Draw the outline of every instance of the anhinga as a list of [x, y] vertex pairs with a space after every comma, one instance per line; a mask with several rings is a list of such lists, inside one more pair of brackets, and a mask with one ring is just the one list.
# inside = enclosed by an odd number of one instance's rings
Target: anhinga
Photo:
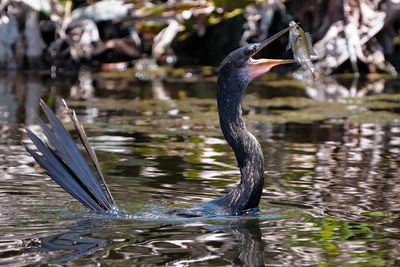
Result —
[[[222, 215], [239, 215], [257, 212], [262, 192], [264, 180], [264, 161], [261, 146], [253, 135], [247, 130], [241, 115], [241, 102], [246, 88], [253, 79], [269, 71], [272, 67], [283, 64], [293, 63], [293, 60], [263, 59], [253, 59], [252, 57], [263, 48], [288, 31], [289, 27], [260, 43], [248, 45], [231, 52], [223, 61], [219, 70], [217, 86], [217, 98], [220, 126], [225, 138], [235, 153], [241, 175], [239, 184], [225, 195], [221, 197], [196, 207], [185, 209], [170, 209], [155, 215], [169, 217], [173, 216], [184, 217], [192, 217]], [[107, 187], [96, 156], [81, 125], [78, 121], [74, 111], [65, 106], [79, 136], [89, 156], [91, 163], [87, 162], [70, 136], [52, 111], [41, 100], [41, 107], [47, 117], [49, 124], [44, 123], [40, 118], [38, 122], [50, 144], [45, 143], [27, 128], [27, 134], [37, 148], [40, 154], [27, 147], [27, 150], [53, 180], [89, 209], [99, 213], [123, 213], [117, 207]]]

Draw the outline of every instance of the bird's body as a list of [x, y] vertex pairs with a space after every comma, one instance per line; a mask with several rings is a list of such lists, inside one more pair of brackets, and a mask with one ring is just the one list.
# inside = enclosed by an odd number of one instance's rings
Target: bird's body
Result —
[[[222, 63], [220, 68], [217, 85], [217, 102], [221, 129], [225, 138], [234, 151], [241, 172], [240, 182], [225, 195], [204, 204], [187, 209], [167, 209], [154, 215], [161, 217], [199, 217], [221, 215], [240, 215], [257, 212], [264, 183], [264, 161], [261, 147], [257, 140], [247, 129], [241, 115], [241, 103], [245, 90], [252, 79], [268, 71], [274, 66], [294, 62], [290, 60], [253, 59], [252, 56], [275, 39], [287, 32], [289, 27], [277, 34], [261, 43], [247, 46], [236, 50], [229, 54]], [[85, 133], [74, 112], [65, 106], [79, 136], [90, 158], [90, 165], [82, 156], [73, 140], [47, 105], [42, 101], [41, 106], [49, 122], [49, 126], [38, 118], [38, 123], [46, 136], [50, 145], [46, 144], [27, 128], [27, 134], [42, 155], [29, 148], [27, 150], [43, 168], [51, 178], [85, 206], [98, 213], [118, 213], [123, 211], [118, 209], [108, 189], [95, 154], [89, 143]], [[94, 170], [90, 166], [94, 166]]]

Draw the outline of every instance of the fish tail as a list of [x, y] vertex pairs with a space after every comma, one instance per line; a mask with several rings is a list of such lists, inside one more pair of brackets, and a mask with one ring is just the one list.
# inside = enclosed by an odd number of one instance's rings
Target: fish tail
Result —
[[[90, 161], [85, 160], [75, 143], [60, 121], [49, 107], [41, 100], [40, 105], [50, 124], [45, 123], [38, 117], [37, 122], [48, 140], [48, 144], [44, 142], [30, 130], [26, 129], [27, 136], [30, 138], [40, 154], [26, 146], [27, 151], [54, 181], [81, 203], [93, 211], [101, 213], [105, 213], [117, 210], [115, 203], [101, 172], [97, 158], [92, 147], [89, 143], [88, 139], [74, 112], [69, 109], [64, 102], [66, 108], [70, 117], [73, 122], [75, 129], [89, 157]], [[91, 168], [88, 162], [92, 163], [96, 171]]]
[[307, 68], [308, 68], [312, 75], [314, 81], [315, 80], [317, 79], [317, 73], [312, 62], [310, 61], [312, 60], [309, 60], [305, 61], [305, 64]]

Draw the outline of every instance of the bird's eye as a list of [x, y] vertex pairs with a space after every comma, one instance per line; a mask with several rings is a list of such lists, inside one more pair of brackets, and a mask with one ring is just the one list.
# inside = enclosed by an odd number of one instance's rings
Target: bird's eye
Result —
[[257, 50], [257, 45], [252, 45], [248, 47], [247, 51], [246, 51], [248, 56], [252, 56]]

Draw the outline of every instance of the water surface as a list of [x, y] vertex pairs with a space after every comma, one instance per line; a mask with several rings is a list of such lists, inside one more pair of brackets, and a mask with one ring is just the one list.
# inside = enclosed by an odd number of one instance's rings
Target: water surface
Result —
[[0, 266], [19, 266], [33, 264], [92, 264], [96, 262], [108, 265], [238, 266], [314, 265], [329, 266], [348, 265], [383, 266], [399, 264], [400, 210], [400, 122], [399, 81], [377, 79], [357, 81], [331, 81], [324, 91], [289, 80], [261, 79], [253, 83], [246, 97], [244, 109], [248, 127], [260, 141], [265, 156], [266, 180], [258, 216], [180, 220], [130, 220], [93, 216], [48, 178], [22, 147], [28, 142], [21, 129], [23, 123], [37, 132], [38, 99], [43, 98], [67, 124], [68, 129], [73, 129], [62, 109], [61, 98], [65, 98], [77, 112], [96, 151], [116, 202], [129, 213], [157, 209], [161, 206], [186, 207], [213, 199], [223, 194], [237, 182], [239, 175], [233, 153], [225, 142], [218, 126], [215, 101], [215, 78], [139, 82], [133, 78], [107, 77], [100, 75], [82, 74], [79, 79], [68, 76], [57, 80], [43, 75], [0, 74], [0, 224]]

